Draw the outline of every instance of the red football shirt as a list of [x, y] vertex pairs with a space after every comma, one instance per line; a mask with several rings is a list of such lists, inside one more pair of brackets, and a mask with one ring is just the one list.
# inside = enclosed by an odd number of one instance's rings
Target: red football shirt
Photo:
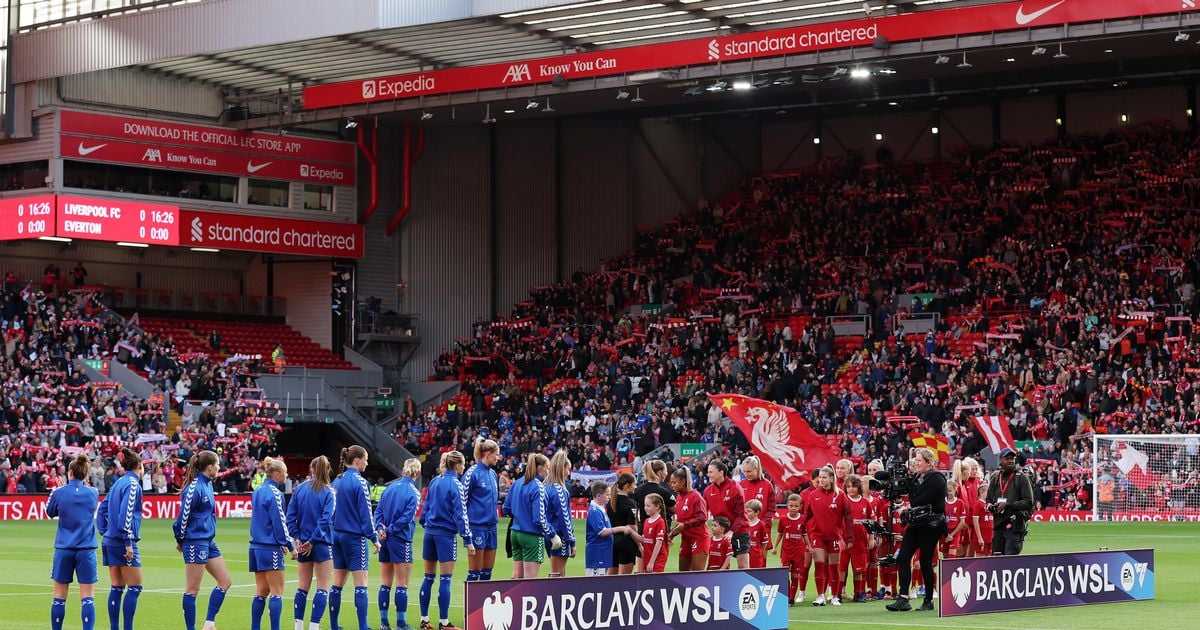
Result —
[[[666, 522], [659, 514], [643, 522], [643, 558], [647, 563], [646, 568], [648, 572], [661, 573], [665, 571], [669, 547], [666, 538], [667, 531]], [[648, 564], [657, 542], [662, 543], [652, 565]]]
[[945, 514], [947, 521], [948, 538], [960, 524], [969, 518], [970, 511], [967, 502], [964, 500], [956, 498], [954, 501], [947, 500], [945, 504]]
[[987, 510], [987, 505], [985, 501], [977, 499], [974, 506], [973, 514], [979, 516], [979, 528], [985, 545], [990, 544], [993, 536], [994, 519], [994, 515]]
[[803, 541], [804, 527], [804, 521], [803, 514], [799, 514], [794, 518], [786, 514], [778, 520], [777, 532], [782, 536], [780, 544], [780, 552], [781, 560], [786, 564], [788, 560], [793, 558], [799, 560], [806, 549]]
[[723, 516], [730, 520], [731, 525], [730, 532], [736, 535], [748, 533], [747, 523], [745, 513], [745, 501], [740, 487], [730, 479], [726, 479], [722, 484], [711, 484], [704, 490], [704, 501], [708, 509], [711, 518]]
[[700, 493], [694, 490], [676, 497], [675, 518], [677, 522], [683, 525], [682, 538], [688, 541], [707, 537], [711, 534], [707, 528], [708, 514], [705, 502]]
[[745, 501], [759, 500], [763, 507], [761, 518], [769, 522], [775, 517], [775, 490], [772, 484], [764, 479], [755, 481], [743, 480], [739, 483]]
[[752, 524], [748, 523], [750, 537], [749, 560], [751, 568], [762, 568], [766, 566], [766, 552], [771, 548], [770, 527], [770, 522], [766, 520], [761, 519]]
[[850, 528], [851, 518], [848, 498], [844, 493], [819, 489], [810, 496], [806, 511], [806, 519], [809, 536], [813, 539], [826, 540], [843, 540], [849, 547], [853, 542], [853, 533]]
[[732, 544], [729, 538], [723, 536], [719, 538], [712, 538], [710, 544], [707, 570], [721, 569], [728, 558], [732, 557]]
[[847, 496], [853, 532], [853, 545], [846, 548], [851, 552], [866, 552], [869, 542], [869, 536], [864, 523], [874, 519], [875, 507], [870, 500], [864, 497], [851, 498]]

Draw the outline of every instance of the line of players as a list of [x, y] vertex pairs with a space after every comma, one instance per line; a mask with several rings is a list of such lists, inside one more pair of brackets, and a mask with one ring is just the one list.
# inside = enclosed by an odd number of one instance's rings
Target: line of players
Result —
[[[637, 505], [633, 475], [621, 474], [616, 484], [593, 483], [584, 561], [588, 575], [664, 571], [673, 542], [677, 538], [680, 571], [762, 567], [771, 551], [790, 569], [790, 601], [802, 602], [809, 571], [813, 569], [818, 593], [813, 605], [839, 605], [848, 569], [854, 568], [854, 600], [881, 599], [896, 590], [895, 567], [882, 569], [885, 587], [879, 588], [879, 559], [891, 551], [864, 526], [869, 521], [884, 522], [887, 508], [846, 460], [814, 472], [815, 484], [789, 497], [774, 540], [771, 536], [772, 513], [764, 511], [775, 491], [754, 456], [741, 463], [746, 479], [734, 483], [725, 464], [716, 460], [707, 467], [708, 485], [702, 495], [692, 488], [690, 471], [682, 467], [670, 474], [670, 491], [646, 492]], [[303, 630], [313, 580], [317, 581], [308, 628], [317, 630], [327, 609], [336, 629], [346, 580], [353, 579], [353, 599], [359, 630], [367, 630], [369, 549], [379, 554], [382, 583], [376, 596], [382, 629], [389, 628], [393, 584], [398, 628], [407, 628], [408, 585], [413, 560], [412, 543], [420, 497], [415, 483], [421, 472], [418, 460], [407, 461], [402, 477], [388, 485], [375, 511], [370, 509], [369, 486], [362, 474], [369, 456], [361, 446], [342, 449], [343, 473], [335, 480], [324, 456], [312, 460], [309, 480], [299, 485], [285, 511], [282, 490], [288, 472], [282, 461], [267, 459], [262, 464], [269, 478], [252, 496], [250, 567], [257, 581], [250, 628], [258, 630], [266, 611], [272, 630], [280, 629], [285, 556], [297, 560], [299, 585], [292, 603], [296, 630]], [[51, 628], [63, 628], [68, 587], [74, 577], [80, 581], [81, 619], [85, 630], [95, 626], [96, 530], [111, 583], [107, 606], [111, 630], [132, 630], [142, 583], [139, 543], [142, 512], [141, 457], [127, 448], [117, 458], [124, 473], [101, 503], [95, 490], [84, 484], [91, 462], [82, 454], [71, 463], [71, 482], [51, 495], [47, 513], [60, 518], [55, 543]], [[439, 630], [453, 630], [448, 617], [452, 576], [461, 536], [470, 560], [467, 581], [490, 580], [497, 546], [497, 444], [480, 439], [470, 470], [460, 452], [443, 453], [440, 474], [431, 482], [420, 519], [424, 529], [424, 577], [419, 594], [422, 630], [433, 629], [428, 614], [435, 580], [438, 584]], [[572, 465], [562, 452], [549, 459], [539, 453], [528, 456], [525, 473], [510, 489], [502, 512], [511, 517], [514, 578], [537, 577], [548, 551], [552, 577], [564, 575], [567, 559], [577, 555], [566, 484]], [[186, 630], [195, 630], [197, 594], [205, 571], [218, 582], [210, 594], [204, 628], [212, 630], [232, 580], [215, 540], [216, 518], [212, 481], [219, 473], [217, 454], [202, 450], [190, 459], [173, 531], [187, 570], [182, 606]], [[957, 463], [946, 506], [950, 530], [941, 552], [955, 555], [988, 554], [991, 518], [980, 500], [973, 505], [954, 497], [960, 484], [969, 496], [980, 496], [978, 465], [967, 459]], [[648, 481], [661, 487], [667, 469], [654, 461], [643, 470]], [[868, 475], [883, 468], [878, 460], [868, 465]], [[903, 532], [897, 518], [893, 533]]]
[[[753, 538], [773, 546], [790, 573], [789, 596], [792, 604], [804, 602], [809, 572], [813, 571], [817, 593], [813, 606], [840, 605], [848, 582], [849, 570], [853, 570], [853, 602], [897, 597], [898, 568], [879, 561], [888, 556], [894, 557], [904, 530], [899, 514], [908, 508], [906, 498], [894, 506], [871, 490], [871, 478], [884, 467], [879, 460], [869, 462], [865, 478], [853, 473], [852, 462], [842, 459], [832, 469], [828, 467], [813, 471], [814, 482], [807, 488], [788, 497], [786, 514], [781, 517], [777, 526], [779, 537], [772, 543], [759, 532]], [[955, 463], [952, 479], [947, 482], [946, 512], [948, 531], [937, 551], [948, 558], [991, 554], [993, 516], [986, 508], [986, 486], [979, 475], [979, 464], [968, 458]], [[889, 510], [893, 510], [891, 535], [894, 543], [872, 533], [867, 524], [875, 523], [875, 531], [883, 530]], [[918, 573], [914, 572], [917, 582], [911, 597], [924, 592]]]

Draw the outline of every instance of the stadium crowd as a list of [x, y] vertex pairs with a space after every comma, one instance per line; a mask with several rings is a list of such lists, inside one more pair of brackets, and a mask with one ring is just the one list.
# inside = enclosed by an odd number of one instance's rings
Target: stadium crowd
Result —
[[[248, 491], [258, 461], [275, 453], [273, 409], [253, 399], [254, 377], [260, 367], [255, 359], [235, 356], [221, 364], [203, 355], [180, 356], [172, 339], [147, 334], [101, 306], [98, 292], [78, 284], [63, 285], [53, 281], [36, 285], [21, 282], [10, 273], [5, 278], [2, 301], [4, 360], [0, 367], [4, 421], [0, 426], [0, 491], [11, 493], [45, 493], [66, 483], [66, 466], [74, 455], [87, 452], [94, 460], [89, 480], [102, 493], [122, 474], [114, 460], [121, 446], [137, 446], [145, 461], [143, 484], [147, 492], [177, 492], [190, 454], [209, 448], [221, 454], [224, 476], [216, 482], [219, 491]], [[90, 381], [74, 361], [89, 360], [96, 366], [120, 357], [127, 358], [129, 367], [141, 371], [161, 393], [146, 401], [128, 394], [116, 381]], [[182, 411], [184, 400], [212, 401], [184, 419], [181, 429], [167, 436], [167, 399], [174, 400]]]
[[[791, 405], [859, 467], [874, 456], [889, 460], [908, 448], [908, 429], [945, 435], [956, 458], [986, 449], [969, 416], [1003, 415], [1035, 472], [1038, 505], [1071, 508], [1090, 507], [1091, 433], [1196, 433], [1200, 420], [1200, 362], [1193, 323], [1200, 310], [1195, 284], [1200, 179], [1193, 177], [1200, 151], [1191, 135], [1160, 126], [1148, 127], [1042, 145], [966, 151], [953, 172], [916, 171], [903, 165], [827, 161], [807, 171], [758, 177], [719, 203], [706, 203], [655, 232], [640, 233], [633, 251], [558, 285], [538, 287], [506, 317], [477, 322], [471, 335], [437, 358], [434, 378], [464, 379], [462, 393], [452, 402], [421, 412], [410, 407], [397, 423], [395, 436], [415, 452], [461, 448], [476, 435], [497, 439], [508, 474], [516, 473], [516, 453], [566, 449], [573, 461], [604, 470], [670, 442], [719, 442], [725, 459], [741, 459], [749, 445], [703, 394], [740, 393]], [[1150, 476], [1120, 477], [1120, 496], [1196, 491], [1195, 453], [1186, 459], [1153, 458]], [[829, 316], [869, 319], [870, 331], [860, 336], [836, 336]], [[936, 329], [913, 333], [909, 317], [936, 313]], [[918, 426], [887, 422], [895, 416], [919, 418]]]

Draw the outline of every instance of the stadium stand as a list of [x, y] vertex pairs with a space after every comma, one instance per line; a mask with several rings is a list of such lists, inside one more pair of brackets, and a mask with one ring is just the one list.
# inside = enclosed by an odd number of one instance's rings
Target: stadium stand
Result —
[[[1039, 505], [1086, 510], [1090, 501], [1091, 433], [1196, 433], [1200, 420], [1200, 365], [1192, 323], [1200, 311], [1194, 284], [1198, 153], [1194, 136], [1158, 125], [1034, 146], [964, 151], [954, 168], [827, 161], [804, 172], [767, 174], [745, 182], [739, 191], [640, 236], [634, 250], [560, 285], [537, 288], [504, 319], [477, 323], [469, 336], [440, 353], [430, 379], [462, 379], [459, 397], [425, 411], [407, 410], [397, 421], [395, 437], [415, 453], [464, 447], [477, 433], [497, 439], [512, 471], [520, 452], [566, 448], [575, 462], [605, 470], [669, 442], [721, 442], [725, 456], [741, 457], [749, 444], [705, 399], [704, 392], [736, 392], [792, 405], [854, 462], [893, 457], [908, 446], [907, 432], [888, 419], [916, 415], [923, 431], [946, 435], [956, 457], [986, 449], [969, 415], [1003, 415], [1035, 471]], [[1192, 458], [1159, 458], [1137, 479], [1121, 474], [1119, 496], [1199, 491]], [[836, 334], [835, 328], [854, 317], [870, 321], [866, 335]], [[937, 314], [936, 329], [912, 333], [922, 314]], [[641, 312], [642, 304], [664, 304], [662, 313]], [[1047, 449], [1028, 440], [1050, 441]]]

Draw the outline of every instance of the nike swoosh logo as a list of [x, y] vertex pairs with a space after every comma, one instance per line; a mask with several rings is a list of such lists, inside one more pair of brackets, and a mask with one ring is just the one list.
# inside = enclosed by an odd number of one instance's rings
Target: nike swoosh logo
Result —
[[268, 162], [256, 165], [249, 161], [248, 160], [246, 169], [249, 173], [253, 174], [266, 167], [274, 162]]
[[108, 145], [106, 143], [102, 144], [91, 147], [85, 147], [81, 141], [77, 147], [77, 151], [80, 156], [86, 156]]
[[1041, 9], [1028, 14], [1023, 11], [1023, 4], [1019, 6], [1015, 18], [1018, 25], [1026, 25], [1036, 20], [1042, 16], [1065, 2], [1067, 0], [1059, 0], [1059, 1], [1049, 5]]

